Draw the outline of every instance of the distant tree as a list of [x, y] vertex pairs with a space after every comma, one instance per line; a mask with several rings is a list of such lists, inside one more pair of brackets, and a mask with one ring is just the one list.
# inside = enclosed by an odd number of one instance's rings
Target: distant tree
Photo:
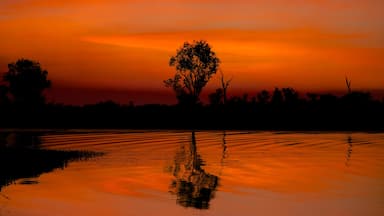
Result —
[[289, 104], [294, 104], [298, 102], [299, 100], [299, 95], [297, 91], [292, 88], [283, 88], [282, 90], [284, 97], [284, 101]]
[[315, 103], [318, 99], [319, 95], [314, 93], [308, 93], [306, 94], [307, 96], [310, 100], [310, 102]]
[[48, 72], [42, 69], [39, 62], [34, 61], [26, 59], [20, 59], [14, 63], [8, 64], [8, 72], [5, 73], [3, 80], [8, 83], [9, 93], [10, 93], [15, 104], [20, 106], [27, 107], [33, 107], [41, 105], [45, 103], [45, 98], [43, 94], [43, 91], [51, 86], [51, 81], [47, 79]]
[[282, 104], [284, 99], [283, 96], [282, 91], [280, 89], [276, 88], [275, 89], [272, 95], [271, 103], [275, 105], [280, 105]]
[[224, 75], [222, 71], [220, 71], [221, 77], [221, 86], [223, 94], [222, 96], [223, 98], [223, 104], [226, 104], [227, 102], [227, 88], [228, 88], [230, 83], [232, 80], [232, 78], [228, 80], [225, 80]]
[[345, 77], [346, 85], [347, 85], [348, 93], [349, 95], [352, 91], [351, 84], [351, 81], [347, 78], [349, 77]]
[[180, 103], [196, 104], [199, 100], [200, 94], [212, 76], [217, 73], [220, 61], [210, 46], [206, 41], [201, 40], [191, 43], [185, 42], [182, 47], [178, 49], [176, 55], [171, 57], [168, 65], [176, 67], [176, 72], [173, 78], [164, 81], [166, 86], [171, 88], [176, 92], [176, 96]]
[[247, 95], [246, 93], [241, 96], [233, 96], [230, 98], [229, 99], [227, 105], [232, 106], [230, 107], [242, 108], [246, 108], [249, 104], [249, 100], [248, 93]]
[[228, 80], [225, 80], [224, 75], [224, 74], [220, 69], [220, 75], [221, 87], [217, 89], [216, 90], [215, 92], [208, 95], [209, 99], [211, 105], [221, 105], [226, 104], [228, 99], [227, 96], [227, 90], [231, 81], [232, 81], [232, 78]]
[[345, 95], [341, 98], [343, 101], [345, 103], [353, 105], [367, 105], [371, 103], [373, 101], [372, 96], [369, 92], [365, 92], [353, 91]]
[[263, 104], [267, 104], [269, 101], [271, 97], [269, 92], [266, 90], [262, 90], [261, 92], [257, 94], [257, 99], [259, 103]]
[[223, 95], [223, 90], [221, 88], [217, 88], [215, 92], [208, 95], [210, 104], [214, 106], [220, 105], [223, 104], [223, 100], [222, 100], [224, 96]]

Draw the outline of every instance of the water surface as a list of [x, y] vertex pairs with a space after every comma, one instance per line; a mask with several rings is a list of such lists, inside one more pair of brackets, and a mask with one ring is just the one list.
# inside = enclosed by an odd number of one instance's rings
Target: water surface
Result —
[[384, 215], [384, 133], [323, 133], [311, 133], [223, 131], [147, 131], [112, 130], [66, 130], [68, 131], [0, 132], [0, 147], [8, 148], [14, 146], [51, 151], [64, 151], [101, 152], [105, 154], [88, 159], [66, 161], [65, 166], [58, 167], [30, 176], [14, 179], [12, 184], [0, 188], [0, 215], [142, 215], [336, 215]]

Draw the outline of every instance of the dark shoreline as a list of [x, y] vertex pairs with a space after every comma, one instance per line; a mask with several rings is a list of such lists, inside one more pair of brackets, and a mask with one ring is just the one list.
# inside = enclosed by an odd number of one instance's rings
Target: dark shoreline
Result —
[[249, 99], [247, 95], [232, 98], [225, 103], [213, 100], [211, 104], [185, 104], [171, 105], [151, 104], [136, 106], [132, 104], [125, 105], [116, 103], [112, 101], [108, 101], [82, 106], [73, 106], [61, 104], [46, 104], [39, 106], [17, 106], [17, 104], [10, 104], [6, 106], [0, 106], [0, 128], [57, 128], [61, 129], [76, 128], [109, 129], [150, 129], [189, 130], [265, 130], [288, 131], [384, 131], [384, 100], [374, 100], [369, 93], [361, 92], [352, 92], [340, 97], [332, 95], [315, 95], [309, 94], [308, 98], [300, 98], [293, 89], [283, 89], [283, 93], [276, 89], [272, 98], [254, 98]]
[[75, 151], [53, 150], [35, 148], [21, 147], [0, 147], [0, 193], [2, 188], [14, 182], [19, 179], [34, 178], [40, 176], [41, 174], [50, 172], [56, 169], [63, 169], [67, 167], [70, 162], [84, 160], [102, 155], [102, 153], [83, 151]]

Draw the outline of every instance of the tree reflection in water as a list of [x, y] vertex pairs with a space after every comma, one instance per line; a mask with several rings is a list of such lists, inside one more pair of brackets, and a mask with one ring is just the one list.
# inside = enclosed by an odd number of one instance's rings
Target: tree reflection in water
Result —
[[172, 168], [172, 173], [175, 178], [172, 182], [170, 188], [170, 192], [176, 195], [178, 204], [185, 207], [192, 207], [200, 209], [209, 209], [209, 201], [213, 198], [218, 185], [219, 178], [216, 176], [205, 172], [205, 171], [202, 167], [204, 163], [197, 151], [196, 143], [195, 132], [192, 132], [191, 141], [187, 144], [183, 144], [176, 154], [174, 166]]
[[345, 164], [347, 167], [350, 166], [350, 162], [352, 153], [353, 142], [352, 137], [350, 134], [347, 139], [347, 146], [348, 144], [347, 148], [346, 159]]

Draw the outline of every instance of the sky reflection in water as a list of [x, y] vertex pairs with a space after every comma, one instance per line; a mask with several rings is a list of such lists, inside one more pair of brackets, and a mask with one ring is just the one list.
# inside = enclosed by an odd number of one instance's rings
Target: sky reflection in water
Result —
[[[100, 215], [197, 215], [252, 215], [256, 214], [267, 215], [383, 215], [384, 187], [384, 133], [298, 133], [218, 131], [208, 132], [129, 131], [99, 130], [91, 131], [71, 130], [64, 132], [44, 132], [24, 134], [23, 138], [14, 138], [21, 135], [0, 133], [0, 146], [3, 154], [13, 146], [31, 151], [46, 152], [101, 152], [105, 154], [88, 160], [68, 159], [65, 167], [55, 166], [38, 174], [17, 176], [8, 187], [2, 184], [0, 202], [0, 215]], [[1, 167], [8, 166], [3, 158]], [[33, 141], [26, 146], [27, 140]]]

